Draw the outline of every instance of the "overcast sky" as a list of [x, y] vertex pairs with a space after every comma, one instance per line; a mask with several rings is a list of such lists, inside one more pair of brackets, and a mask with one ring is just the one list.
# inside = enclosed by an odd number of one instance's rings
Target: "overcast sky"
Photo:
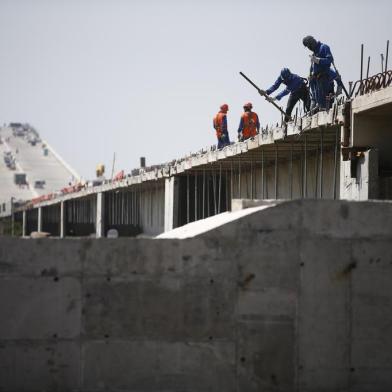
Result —
[[116, 170], [138, 168], [140, 156], [146, 156], [148, 164], [162, 163], [215, 143], [215, 133], [212, 127], [212, 118], [222, 103], [229, 103], [229, 135], [235, 139], [243, 103], [250, 100], [263, 125], [279, 121], [279, 112], [256, 93], [239, 75], [239, 71], [245, 72], [265, 89], [273, 83], [282, 67], [289, 67], [293, 72], [305, 77], [309, 69], [309, 51], [302, 46], [302, 38], [309, 34], [330, 45], [338, 68], [345, 82], [358, 79], [360, 74], [360, 43], [365, 44], [365, 59], [371, 55], [371, 73], [379, 72], [381, 67], [380, 53], [385, 52], [387, 39], [391, 39], [392, 1], [290, 1], [241, 0], [236, 1], [124, 0], [0, 0], [0, 124], [12, 121], [28, 122], [84, 177], [93, 178], [97, 163], [104, 163], [109, 174], [114, 151], [117, 155]]

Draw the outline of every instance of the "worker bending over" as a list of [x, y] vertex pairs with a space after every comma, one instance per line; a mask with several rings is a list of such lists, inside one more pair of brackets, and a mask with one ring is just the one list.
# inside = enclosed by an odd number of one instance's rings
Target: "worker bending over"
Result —
[[288, 94], [290, 94], [287, 104], [285, 117], [284, 121], [288, 122], [290, 118], [292, 110], [298, 101], [301, 100], [303, 101], [305, 111], [308, 111], [310, 108], [310, 100], [309, 91], [305, 82], [305, 79], [297, 75], [292, 73], [288, 68], [282, 68], [280, 75], [275, 82], [270, 88], [265, 91], [269, 95], [279, 88], [282, 83], [287, 87], [275, 97], [271, 97], [272, 100], [279, 100]]
[[213, 120], [213, 124], [215, 131], [216, 129], [216, 134], [218, 142], [217, 146], [219, 150], [220, 149], [228, 145], [230, 145], [230, 143], [227, 124], [227, 113], [229, 109], [228, 104], [225, 104], [221, 105], [220, 110], [215, 116]]
[[257, 113], [252, 112], [252, 103], [249, 102], [244, 104], [243, 109], [244, 107], [244, 112], [241, 116], [241, 118], [238, 130], [238, 140], [243, 141], [252, 137], [256, 136], [260, 128], [260, 124], [259, 119]]

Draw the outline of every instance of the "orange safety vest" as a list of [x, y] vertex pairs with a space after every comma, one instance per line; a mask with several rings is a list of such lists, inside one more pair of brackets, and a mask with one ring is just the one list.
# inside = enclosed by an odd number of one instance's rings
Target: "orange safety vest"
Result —
[[256, 136], [257, 132], [258, 115], [254, 112], [244, 112], [241, 117], [243, 121], [243, 129], [242, 133], [244, 138], [245, 139]]
[[213, 120], [213, 124], [216, 131], [216, 135], [218, 139], [221, 137], [223, 132], [222, 127], [223, 119], [226, 115], [225, 113], [219, 112], [215, 115], [215, 116]]

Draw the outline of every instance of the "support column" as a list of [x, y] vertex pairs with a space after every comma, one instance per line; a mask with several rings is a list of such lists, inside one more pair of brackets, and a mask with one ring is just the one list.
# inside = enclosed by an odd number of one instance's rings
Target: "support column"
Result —
[[164, 232], [169, 231], [177, 227], [178, 209], [178, 195], [179, 197], [178, 181], [176, 177], [170, 177], [165, 179], [165, 200], [164, 223]]
[[65, 236], [65, 209], [64, 211], [65, 206], [65, 202], [63, 201], [61, 201], [60, 204], [60, 238], [64, 238]]
[[102, 192], [98, 192], [97, 195], [96, 219], [96, 238], [100, 238], [104, 236], [104, 197]]
[[25, 237], [26, 235], [27, 218], [27, 214], [25, 209], [22, 213], [22, 237]]
[[38, 207], [38, 212], [37, 227], [37, 231], [40, 232], [42, 231], [42, 207]]

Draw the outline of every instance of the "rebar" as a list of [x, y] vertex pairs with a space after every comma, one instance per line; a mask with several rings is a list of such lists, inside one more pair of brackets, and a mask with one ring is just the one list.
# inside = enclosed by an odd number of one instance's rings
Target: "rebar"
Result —
[[333, 183], [333, 199], [336, 200], [337, 193], [336, 188], [337, 169], [337, 165], [338, 147], [338, 135], [339, 129], [336, 129], [335, 140], [334, 159], [334, 164]]
[[320, 130], [320, 197], [322, 200], [323, 196], [323, 135], [323, 127], [321, 127]]
[[218, 213], [222, 212], [221, 211], [221, 188], [222, 170], [222, 166], [220, 163], [219, 168], [219, 177], [218, 194]]
[[278, 147], [276, 143], [275, 148], [275, 199], [278, 199]]

